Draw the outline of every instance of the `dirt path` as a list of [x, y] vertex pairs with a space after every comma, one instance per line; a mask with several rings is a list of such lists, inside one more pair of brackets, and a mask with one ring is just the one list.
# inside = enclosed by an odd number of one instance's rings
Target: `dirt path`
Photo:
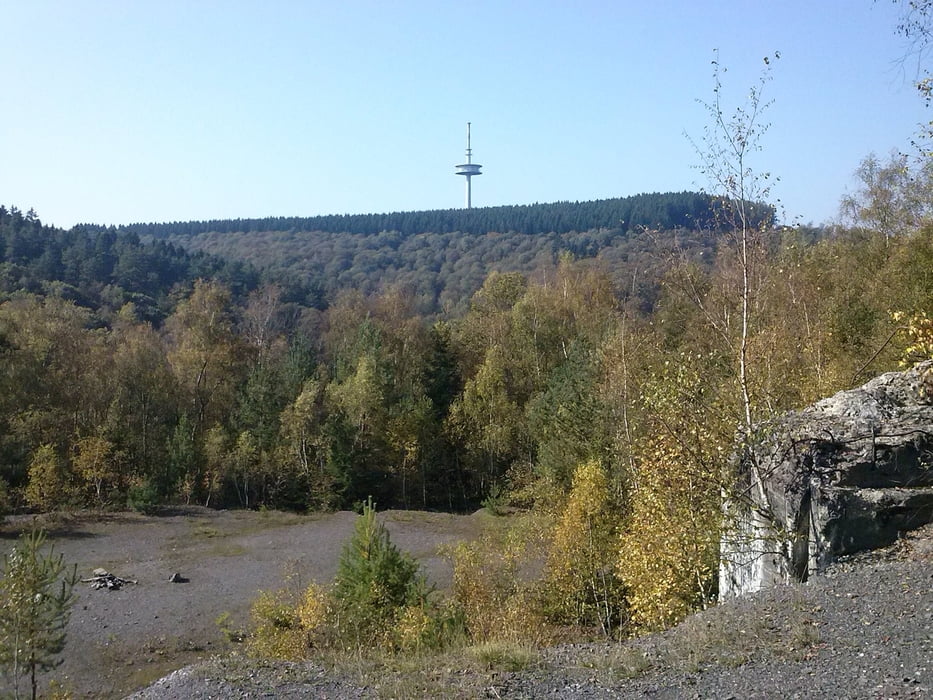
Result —
[[[348, 511], [316, 516], [184, 508], [158, 517], [133, 514], [81, 515], [64, 518], [50, 528], [49, 539], [69, 564], [76, 564], [80, 577], [87, 577], [99, 566], [118, 576], [139, 581], [116, 591], [92, 590], [85, 584], [77, 584], [78, 597], [68, 627], [64, 663], [53, 673], [76, 697], [117, 698], [176, 669], [232, 646], [217, 621], [223, 617], [229, 630], [246, 628], [250, 605], [259, 590], [280, 589], [288, 579], [300, 586], [314, 580], [325, 584], [334, 577], [342, 545], [351, 534], [356, 515]], [[418, 559], [432, 581], [442, 589], [450, 584], [451, 565], [438, 548], [479, 535], [484, 517], [400, 511], [380, 513], [395, 543]], [[0, 551], [7, 552], [29, 520], [11, 517], [0, 532]], [[179, 573], [186, 582], [169, 583], [172, 573]]]

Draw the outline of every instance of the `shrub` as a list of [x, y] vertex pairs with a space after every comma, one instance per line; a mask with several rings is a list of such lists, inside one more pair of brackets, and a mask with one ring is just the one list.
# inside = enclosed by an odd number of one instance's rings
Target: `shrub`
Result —
[[307, 633], [313, 633], [322, 629], [328, 622], [330, 614], [330, 599], [326, 590], [317, 584], [313, 583], [306, 588], [296, 611], [300, 625]]
[[256, 657], [292, 660], [304, 658], [310, 649], [330, 643], [331, 609], [331, 599], [326, 590], [313, 582], [299, 596], [287, 588], [273, 592], [261, 591], [251, 607], [252, 631], [247, 641], [247, 651]]
[[270, 592], [261, 591], [251, 607], [251, 618], [253, 622], [253, 631], [248, 641], [247, 650], [257, 657], [290, 660], [303, 658], [307, 648], [306, 639], [299, 615], [293, 601], [285, 591]]
[[415, 561], [392, 543], [386, 528], [376, 520], [372, 503], [368, 500], [356, 524], [354, 534], [344, 547], [333, 587], [329, 590], [313, 583], [299, 594], [284, 588], [276, 592], [262, 592], [253, 604], [251, 612], [253, 629], [247, 645], [250, 653], [260, 657], [286, 659], [302, 658], [312, 648], [357, 652], [367, 650], [416, 652], [439, 649], [465, 637], [461, 608], [452, 604], [437, 606]]
[[683, 443], [662, 432], [646, 440], [639, 468], [639, 485], [633, 496], [626, 528], [619, 541], [617, 573], [626, 585], [633, 623], [646, 629], [662, 629], [672, 625], [711, 599], [715, 592], [718, 557], [720, 514], [720, 490], [712, 457], [698, 464]]
[[499, 516], [506, 514], [509, 502], [509, 497], [499, 483], [493, 483], [489, 489], [488, 495], [483, 500], [481, 505], [492, 515]]
[[393, 629], [394, 644], [398, 649], [408, 652], [419, 652], [425, 649], [437, 646], [435, 641], [436, 633], [436, 621], [431, 610], [422, 605], [409, 605], [400, 611]]
[[498, 538], [491, 533], [474, 542], [460, 544], [453, 550], [454, 566], [454, 601], [459, 608], [469, 637], [475, 644], [497, 641], [540, 643], [552, 639], [551, 631], [542, 613], [537, 589], [534, 584], [526, 582], [521, 574], [522, 565], [529, 563], [522, 558], [538, 549], [527, 546], [526, 533], [520, 533], [515, 529]]
[[642, 395], [647, 417], [644, 434], [633, 442], [628, 507], [619, 544], [616, 572], [625, 586], [632, 624], [647, 630], [669, 627], [693, 610], [710, 602], [716, 593], [724, 483], [726, 450], [733, 437], [728, 402], [711, 390], [706, 363], [716, 358], [681, 353], [674, 362], [665, 362], [661, 372], [643, 385]]

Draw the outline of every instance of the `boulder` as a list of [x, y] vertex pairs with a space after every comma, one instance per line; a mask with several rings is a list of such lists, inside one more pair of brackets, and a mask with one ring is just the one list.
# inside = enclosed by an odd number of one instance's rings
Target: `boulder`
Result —
[[822, 570], [837, 557], [890, 544], [902, 533], [933, 521], [933, 360], [904, 371], [884, 374], [855, 389], [841, 392], [800, 411], [793, 411], [757, 427], [753, 438], [737, 457], [738, 484], [725, 503], [726, 526], [721, 545], [720, 598], [728, 598], [782, 582], [803, 581]]

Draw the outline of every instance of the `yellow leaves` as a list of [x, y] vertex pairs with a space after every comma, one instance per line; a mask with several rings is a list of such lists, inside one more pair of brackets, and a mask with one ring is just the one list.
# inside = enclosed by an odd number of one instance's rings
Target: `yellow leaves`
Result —
[[573, 476], [571, 491], [566, 505], [554, 530], [547, 565], [545, 589], [549, 595], [548, 605], [558, 617], [576, 624], [600, 625], [607, 635], [618, 621], [623, 596], [613, 571], [615, 537], [618, 508], [614, 504], [606, 472], [598, 460], [590, 460], [577, 466]]
[[301, 659], [306, 650], [305, 635], [294, 606], [285, 591], [272, 592], [261, 591], [251, 607], [251, 617], [253, 621], [253, 630], [248, 642], [248, 651], [257, 657], [289, 660]]
[[474, 641], [484, 641], [495, 637], [497, 632], [502, 630], [505, 625], [501, 614], [508, 600], [515, 592], [514, 564], [507, 558], [480, 542], [460, 543], [453, 551], [454, 563], [453, 585], [455, 598], [462, 609], [468, 622], [470, 634]]
[[543, 618], [533, 584], [527, 583], [529, 562], [540, 549], [537, 540], [538, 529], [534, 525], [519, 520], [519, 527], [511, 527], [505, 532], [490, 531], [477, 541], [459, 544], [453, 551], [454, 567], [453, 587], [454, 599], [466, 622], [468, 635], [475, 644], [496, 640], [539, 643], [549, 639], [550, 631]]
[[595, 570], [600, 568], [607, 553], [603, 550], [614, 527], [608, 507], [610, 503], [608, 481], [604, 470], [598, 460], [591, 460], [578, 466], [574, 473], [572, 489], [566, 506], [554, 531], [553, 540], [548, 560], [549, 579], [565, 595], [578, 594]]
[[319, 629], [327, 622], [330, 609], [330, 601], [327, 591], [319, 585], [312, 583], [307, 587], [297, 608], [296, 613], [300, 626], [307, 632], [313, 632]]
[[364, 431], [372, 428], [381, 412], [384, 401], [383, 390], [379, 378], [375, 356], [365, 353], [359, 359], [354, 373], [342, 384], [333, 384], [328, 388], [329, 396], [358, 430]]
[[596, 519], [604, 516], [608, 501], [609, 488], [608, 481], [605, 471], [598, 460], [591, 460], [578, 466], [573, 477], [570, 499], [565, 517], [565, 522], [572, 520], [573, 516], [578, 514], [590, 520]]
[[675, 622], [712, 595], [718, 560], [721, 479], [720, 475], [728, 424], [709, 398], [708, 384], [697, 369], [701, 359], [684, 354], [644, 389], [645, 406], [650, 412], [650, 427], [634, 448], [635, 468], [631, 484], [628, 517], [618, 543], [617, 573], [626, 585], [633, 624], [649, 629], [663, 628]]
[[[243, 358], [243, 345], [233, 328], [230, 290], [219, 282], [198, 280], [189, 298], [178, 305], [175, 311], [165, 322], [171, 346], [167, 356], [171, 367], [181, 387], [195, 403], [198, 409], [197, 423], [214, 422], [208, 418], [220, 418], [224, 410], [232, 404], [233, 394]], [[205, 415], [210, 405], [212, 416]]]
[[323, 400], [324, 384], [318, 378], [310, 378], [305, 381], [301, 391], [292, 404], [288, 405], [282, 412], [280, 419], [281, 429], [284, 437], [294, 440], [299, 439], [317, 422], [321, 420], [320, 415], [322, 411], [321, 404]]
[[28, 468], [28, 481], [25, 493], [26, 500], [28, 504], [43, 511], [49, 511], [64, 505], [69, 493], [68, 474], [54, 447], [48, 443], [37, 448], [33, 455]]
[[511, 395], [508, 379], [509, 360], [501, 347], [493, 346], [487, 350], [483, 363], [479, 367], [475, 376], [467, 381], [462, 395], [452, 405], [449, 420], [452, 428], [463, 436], [466, 443], [471, 449], [484, 452], [497, 458], [502, 458], [517, 452], [522, 439], [522, 428], [524, 424], [521, 408]]
[[104, 438], [92, 436], [77, 441], [74, 446], [75, 454], [73, 461], [74, 468], [78, 474], [90, 482], [106, 478], [111, 475], [112, 471], [111, 465], [113, 445]]
[[933, 358], [933, 319], [929, 318], [925, 312], [910, 314], [900, 311], [891, 313], [892, 320], [901, 325], [908, 339], [908, 344], [905, 348], [900, 362], [901, 366], [908, 366], [916, 362]]
[[617, 571], [627, 587], [633, 623], [649, 629], [666, 627], [676, 622], [711, 595], [718, 558], [720, 486], [713, 468], [715, 441], [707, 439], [689, 446], [671, 433], [658, 433], [640, 445], [636, 488], [632, 492], [629, 517], [619, 543]]
[[272, 592], [260, 591], [250, 610], [253, 625], [248, 641], [248, 651], [256, 657], [290, 660], [304, 659], [316, 641], [326, 634], [332, 612], [331, 597], [326, 589], [312, 582], [298, 597], [296, 591], [285, 589]]
[[394, 631], [395, 642], [399, 649], [411, 652], [416, 652], [428, 645], [432, 636], [435, 632], [436, 622], [423, 605], [409, 605], [402, 610], [395, 624]]
[[99, 503], [103, 502], [103, 487], [109, 481], [113, 486], [119, 478], [119, 470], [118, 457], [114, 451], [114, 445], [107, 439], [97, 436], [91, 436], [77, 441], [74, 446], [74, 454], [72, 460], [73, 469], [78, 476], [95, 489], [96, 496]]

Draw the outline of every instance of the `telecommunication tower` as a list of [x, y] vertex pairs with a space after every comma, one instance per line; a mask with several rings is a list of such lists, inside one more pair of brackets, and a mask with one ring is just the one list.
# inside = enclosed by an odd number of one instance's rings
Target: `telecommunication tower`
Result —
[[472, 163], [472, 151], [470, 145], [470, 122], [467, 123], [467, 136], [466, 163], [460, 164], [456, 166], [456, 174], [466, 176], [466, 208], [471, 209], [471, 178], [475, 175], [481, 175], [481, 165]]

